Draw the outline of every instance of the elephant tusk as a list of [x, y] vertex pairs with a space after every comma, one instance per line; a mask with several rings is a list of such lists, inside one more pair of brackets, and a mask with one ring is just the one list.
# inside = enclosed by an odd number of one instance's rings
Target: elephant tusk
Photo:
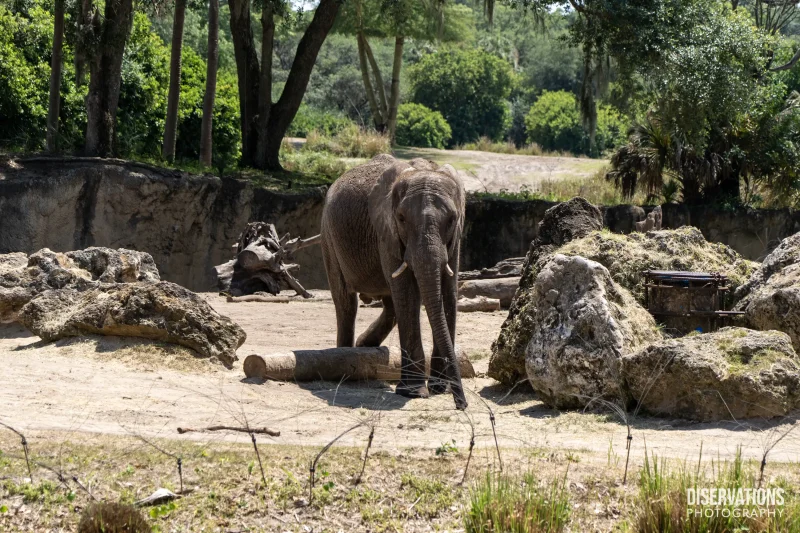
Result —
[[408, 267], [407, 262], [404, 261], [400, 266], [392, 275], [392, 279], [399, 277], [406, 269]]
[[452, 277], [453, 275], [454, 277], [454, 273], [451, 268], [449, 264], [445, 264], [445, 269], [448, 275]]

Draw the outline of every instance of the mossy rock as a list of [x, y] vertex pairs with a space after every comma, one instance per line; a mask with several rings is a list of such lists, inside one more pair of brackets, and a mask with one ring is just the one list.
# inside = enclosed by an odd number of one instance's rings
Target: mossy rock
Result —
[[643, 272], [650, 270], [667, 270], [717, 272], [725, 275], [730, 279], [731, 293], [746, 282], [749, 276], [758, 270], [758, 263], [747, 260], [731, 248], [722, 244], [708, 242], [697, 228], [686, 226], [678, 229], [653, 231], [646, 233], [616, 234], [604, 229], [595, 231], [559, 246], [533, 243], [527, 257], [521, 280], [507, 319], [493, 348], [488, 375], [510, 386], [524, 377], [524, 360], [525, 348], [530, 340], [536, 303], [532, 289], [537, 275], [555, 253], [570, 256], [580, 256], [599, 263], [608, 269], [614, 282], [627, 289], [640, 304], [644, 304]]
[[626, 389], [631, 396], [644, 410], [653, 414], [704, 421], [733, 420], [757, 417], [768, 418], [785, 415], [797, 407], [800, 400], [800, 361], [787, 334], [775, 331], [757, 331], [731, 326], [712, 333], [692, 335], [655, 343], [635, 353], [622, 358], [622, 375]]

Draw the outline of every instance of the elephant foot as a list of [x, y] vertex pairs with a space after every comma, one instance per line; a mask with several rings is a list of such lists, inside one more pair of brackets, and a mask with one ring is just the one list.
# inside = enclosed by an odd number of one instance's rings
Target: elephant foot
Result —
[[431, 378], [428, 383], [428, 389], [431, 396], [444, 394], [448, 392], [448, 385], [447, 381], [439, 379]]
[[401, 383], [396, 386], [395, 393], [401, 396], [409, 398], [428, 398], [430, 395], [428, 389], [424, 383], [418, 386], [406, 385]]

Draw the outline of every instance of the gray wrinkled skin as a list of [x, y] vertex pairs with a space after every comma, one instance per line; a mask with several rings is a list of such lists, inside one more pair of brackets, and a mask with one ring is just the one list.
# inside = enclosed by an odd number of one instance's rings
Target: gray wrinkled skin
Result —
[[[380, 155], [346, 173], [333, 184], [328, 192], [322, 218], [321, 238], [323, 257], [337, 316], [337, 345], [341, 347], [354, 346], [379, 346], [397, 323], [403, 355], [401, 380], [396, 390], [401, 396], [418, 397], [445, 392], [449, 383], [459, 409], [467, 406], [463, 391], [454, 349], [460, 241], [464, 223], [465, 195], [463, 185], [455, 170], [448, 165], [441, 167], [419, 158], [408, 163], [398, 161], [388, 155]], [[356, 341], [354, 328], [359, 296], [365, 300], [381, 299], [384, 307], [381, 315]], [[430, 385], [426, 388], [424, 358], [419, 321], [421, 303], [425, 305], [434, 340]]]

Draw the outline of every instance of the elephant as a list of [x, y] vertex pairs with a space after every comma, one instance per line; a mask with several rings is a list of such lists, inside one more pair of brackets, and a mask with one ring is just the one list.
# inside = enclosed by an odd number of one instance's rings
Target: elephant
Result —
[[[383, 306], [382, 313], [355, 342], [355, 346], [379, 346], [397, 324], [399, 332], [402, 357], [401, 379], [394, 392], [405, 397], [416, 398], [445, 393], [449, 384], [457, 409], [466, 409], [467, 405], [454, 349], [460, 243], [464, 225], [465, 193], [463, 183], [451, 165], [439, 166], [423, 159], [402, 162], [389, 155], [382, 154], [342, 175], [331, 186], [326, 196], [321, 225], [321, 244], [324, 262], [336, 314], [338, 347], [354, 347], [356, 316], [359, 296], [366, 301], [381, 299]], [[434, 341], [430, 379], [426, 387], [425, 364], [420, 325], [420, 304], [424, 304]]]

